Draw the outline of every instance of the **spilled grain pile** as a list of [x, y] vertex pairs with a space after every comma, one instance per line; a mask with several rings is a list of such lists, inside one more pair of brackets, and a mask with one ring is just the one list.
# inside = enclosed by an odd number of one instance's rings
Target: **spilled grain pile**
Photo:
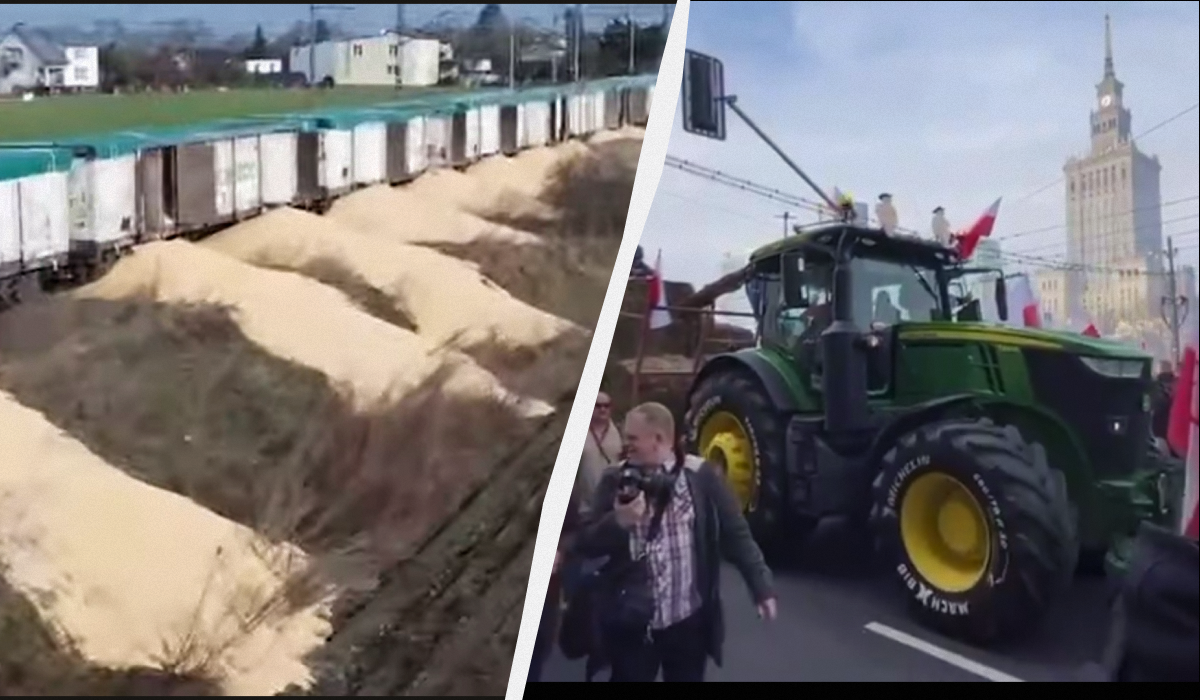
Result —
[[407, 243], [446, 242], [467, 243], [479, 240], [493, 240], [534, 245], [540, 242], [537, 237], [525, 231], [491, 222], [472, 214], [447, 207], [442, 203], [420, 199], [403, 189], [379, 185], [353, 193], [335, 202], [327, 214], [332, 219], [365, 233]]
[[443, 352], [415, 334], [359, 311], [344, 294], [301, 275], [258, 268], [190, 243], [175, 241], [147, 244], [122, 261], [102, 279], [74, 292], [75, 297], [112, 300], [142, 298], [175, 303], [207, 303], [233, 307], [238, 324], [248, 337], [275, 354], [326, 374], [335, 384], [342, 385], [358, 404], [365, 407], [397, 399], [441, 367], [452, 366], [444, 390], [448, 393], [474, 397], [498, 397], [511, 402], [515, 408], [529, 415], [543, 414], [551, 410], [544, 404], [514, 396], [492, 375], [461, 353]]
[[345, 228], [332, 219], [292, 209], [280, 209], [226, 230], [200, 245], [254, 265], [282, 268], [304, 272], [326, 260], [355, 274], [369, 286], [382, 292], [412, 323], [417, 335], [435, 345], [451, 344], [462, 349], [488, 342], [511, 348], [532, 347], [546, 343], [566, 332], [579, 330], [571, 324], [517, 300], [499, 286], [482, 276], [474, 265], [423, 247], [398, 243]]
[[308, 671], [301, 659], [320, 643], [328, 627], [319, 605], [293, 611], [282, 594], [291, 571], [304, 565], [304, 554], [294, 548], [266, 543], [258, 534], [221, 517], [180, 496], [147, 485], [116, 470], [33, 411], [0, 392], [0, 493], [5, 494], [0, 516], [2, 554], [8, 583], [41, 605], [40, 612], [66, 631], [89, 661], [110, 667], [151, 666], [214, 675], [228, 694], [268, 694], [289, 683], [307, 683]]

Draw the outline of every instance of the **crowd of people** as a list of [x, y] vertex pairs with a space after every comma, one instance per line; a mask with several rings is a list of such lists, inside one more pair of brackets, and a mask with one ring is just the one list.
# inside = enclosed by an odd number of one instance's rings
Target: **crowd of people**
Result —
[[661, 677], [664, 682], [702, 682], [710, 661], [721, 664], [724, 628], [719, 575], [722, 560], [732, 563], [740, 573], [763, 620], [774, 620], [777, 607], [771, 574], [735, 499], [715, 467], [681, 449], [672, 412], [661, 404], [647, 402], [630, 410], [620, 431], [613, 420], [611, 398], [603, 392], [598, 396], [560, 541], [528, 680], [539, 682], [543, 665], [557, 644], [569, 656], [587, 659], [587, 680], [608, 669], [611, 682], [652, 682]]
[[[723, 559], [737, 568], [763, 620], [774, 620], [778, 608], [771, 574], [735, 499], [715, 466], [682, 450], [671, 411], [658, 403], [637, 406], [625, 416], [622, 430], [614, 423], [610, 395], [598, 394], [559, 544], [528, 679], [540, 682], [544, 664], [557, 646], [568, 659], [587, 661], [584, 681], [590, 681], [607, 669], [613, 682], [703, 682], [709, 663], [721, 664], [724, 629], [719, 570]], [[1200, 559], [1195, 540], [1145, 524], [1138, 538], [1131, 573], [1118, 594], [1104, 659], [1085, 668], [1081, 681], [1196, 681], [1198, 632], [1196, 582]], [[1172, 367], [1164, 364], [1156, 377], [1153, 406], [1155, 436], [1165, 451], [1169, 417], [1178, 379]]]

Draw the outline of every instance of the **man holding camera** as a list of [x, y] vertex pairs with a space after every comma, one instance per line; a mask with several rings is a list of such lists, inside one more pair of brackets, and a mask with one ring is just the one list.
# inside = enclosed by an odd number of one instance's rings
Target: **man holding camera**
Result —
[[684, 456], [676, 447], [674, 417], [664, 405], [651, 403], [637, 407], [628, 413], [624, 427], [628, 461], [605, 473], [596, 490], [591, 513], [576, 540], [577, 553], [590, 558], [610, 558], [610, 591], [601, 604], [605, 655], [612, 666], [612, 682], [654, 682], [661, 670], [664, 682], [701, 682], [704, 678], [709, 657], [720, 666], [724, 629], [720, 590], [720, 567], [723, 553], [742, 575], [763, 619], [774, 620], [776, 601], [770, 572], [735, 499], [716, 470], [699, 458]]

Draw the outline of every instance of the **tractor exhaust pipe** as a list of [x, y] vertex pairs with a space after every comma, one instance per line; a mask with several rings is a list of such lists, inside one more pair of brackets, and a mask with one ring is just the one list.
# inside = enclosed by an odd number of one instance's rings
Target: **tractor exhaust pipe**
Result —
[[854, 434], [870, 430], [872, 425], [868, 401], [867, 361], [862, 333], [854, 322], [853, 282], [849, 252], [845, 248], [850, 236], [843, 236], [838, 246], [833, 274], [833, 306], [832, 323], [822, 334], [820, 339], [823, 365], [822, 383], [824, 398], [826, 431], [835, 434]]

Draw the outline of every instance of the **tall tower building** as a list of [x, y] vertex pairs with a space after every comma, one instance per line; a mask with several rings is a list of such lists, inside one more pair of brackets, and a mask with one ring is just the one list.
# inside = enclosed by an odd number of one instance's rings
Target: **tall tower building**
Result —
[[1090, 116], [1090, 149], [1085, 156], [1070, 158], [1064, 166], [1069, 267], [1073, 269], [1069, 282], [1069, 297], [1075, 306], [1068, 312], [1075, 318], [1086, 317], [1105, 327], [1144, 319], [1156, 312], [1163, 248], [1160, 181], [1161, 166], [1157, 158], [1141, 152], [1131, 137], [1132, 115], [1124, 101], [1123, 84], [1115, 75], [1111, 23], [1106, 15], [1103, 77], [1096, 87], [1096, 106]]

